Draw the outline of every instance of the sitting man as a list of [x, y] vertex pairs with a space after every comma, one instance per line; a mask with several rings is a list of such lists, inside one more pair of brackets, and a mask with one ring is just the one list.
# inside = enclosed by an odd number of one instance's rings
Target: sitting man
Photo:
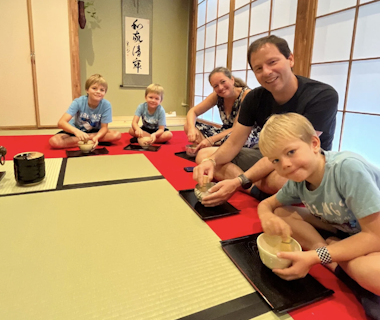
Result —
[[193, 178], [201, 184], [203, 175], [207, 174], [210, 180], [215, 176], [220, 182], [210, 190], [211, 194], [203, 199], [202, 203], [206, 206], [216, 206], [228, 200], [239, 186], [257, 199], [261, 200], [277, 192], [287, 180], [276, 173], [272, 163], [262, 156], [257, 145], [252, 148], [242, 148], [253, 126], [263, 127], [270, 115], [291, 112], [302, 114], [312, 123], [320, 138], [322, 150], [331, 150], [335, 130], [338, 99], [338, 94], [332, 87], [326, 84], [300, 76], [294, 75], [292, 68], [294, 64], [294, 57], [284, 39], [272, 35], [256, 40], [250, 45], [247, 56], [251, 68], [261, 86], [249, 92], [243, 102], [236, 127], [227, 141], [220, 148], [204, 148], [198, 154], [196, 160], [199, 165], [194, 168]]

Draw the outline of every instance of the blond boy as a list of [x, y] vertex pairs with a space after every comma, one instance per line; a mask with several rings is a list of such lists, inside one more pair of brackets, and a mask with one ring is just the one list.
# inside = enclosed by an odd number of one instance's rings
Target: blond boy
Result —
[[[146, 102], [139, 105], [135, 113], [129, 133], [134, 137], [130, 142], [137, 142], [138, 138], [149, 137], [152, 139], [144, 144], [150, 145], [155, 142], [158, 143], [164, 143], [172, 138], [172, 134], [166, 127], [166, 120], [165, 111], [161, 104], [163, 99], [164, 91], [163, 87], [158, 84], [151, 84], [146, 88], [145, 97]], [[141, 116], [142, 120], [143, 126], [140, 128], [138, 124]]]
[[[273, 270], [281, 278], [291, 280], [304, 277], [313, 265], [321, 263], [330, 269], [350, 287], [363, 306], [367, 315], [373, 319], [380, 319], [380, 170], [355, 153], [325, 151], [320, 148], [320, 141], [311, 123], [301, 115], [293, 113], [272, 116], [264, 126], [260, 136], [259, 146], [262, 154], [272, 162], [278, 174], [289, 180], [279, 192], [259, 204], [258, 211], [264, 232], [286, 238], [291, 235], [299, 242], [306, 251], [297, 253], [293, 252], [280, 252], [279, 257], [293, 260], [292, 267]], [[343, 240], [332, 236], [325, 240], [315, 228], [323, 229], [342, 236]], [[293, 207], [289, 205], [303, 202], [305, 207]]]

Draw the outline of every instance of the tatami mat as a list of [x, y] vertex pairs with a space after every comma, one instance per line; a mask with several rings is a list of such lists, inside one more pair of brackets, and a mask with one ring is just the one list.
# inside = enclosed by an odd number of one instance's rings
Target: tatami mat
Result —
[[251, 293], [253, 289], [222, 250], [217, 236], [186, 204], [178, 195], [176, 190], [165, 180], [150, 181], [23, 195], [23, 206], [19, 206], [17, 197], [6, 197], [2, 199], [2, 209], [0, 213], [0, 294], [0, 319], [82, 319], [176, 319]]
[[0, 171], [6, 171], [6, 174], [0, 183], [0, 195], [16, 194], [47, 190], [56, 189], [58, 179], [62, 161], [63, 160], [58, 158], [56, 159], [45, 159], [45, 169], [46, 175], [43, 181], [37, 185], [31, 186], [18, 186], [15, 179], [14, 172], [13, 160], [5, 162], [4, 166], [0, 166]]
[[66, 185], [106, 181], [128, 179], [141, 178], [161, 175], [160, 173], [143, 154], [128, 154], [124, 155], [92, 156], [69, 158], [67, 160], [66, 171], [64, 181], [64, 185]]

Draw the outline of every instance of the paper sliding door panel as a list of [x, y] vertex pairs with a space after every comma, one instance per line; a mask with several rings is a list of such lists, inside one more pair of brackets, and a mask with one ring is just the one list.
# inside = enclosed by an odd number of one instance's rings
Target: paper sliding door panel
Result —
[[0, 50], [0, 80], [3, 92], [0, 107], [0, 127], [23, 126], [35, 126], [36, 124], [32, 71], [30, 52], [29, 32], [27, 6], [25, 0], [14, 0], [10, 1], [0, 1], [0, 37], [2, 41], [2, 50]]
[[55, 126], [62, 115], [68, 108], [72, 101], [72, 90], [70, 50], [68, 11], [68, 0], [56, 0], [54, 1], [32, 1], [33, 33], [36, 61], [36, 78], [38, 91], [39, 126]]

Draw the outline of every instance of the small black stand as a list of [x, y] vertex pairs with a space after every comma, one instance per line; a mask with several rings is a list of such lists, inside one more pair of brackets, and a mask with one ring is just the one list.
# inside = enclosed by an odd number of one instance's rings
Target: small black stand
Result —
[[66, 152], [67, 158], [74, 157], [92, 156], [97, 155], [107, 154], [110, 152], [104, 147], [102, 148], [96, 149], [88, 153], [84, 153], [80, 150], [68, 151], [67, 149]]
[[191, 157], [186, 154], [186, 151], [182, 151], [184, 152], [178, 152], [174, 154], [177, 156], [193, 162], [197, 162], [195, 161], [195, 157]]
[[154, 152], [158, 151], [161, 147], [161, 146], [150, 145], [150, 146], [142, 148], [139, 144], [130, 144], [123, 148], [124, 150], [139, 151], [150, 151]]
[[194, 189], [189, 189], [185, 190], [178, 191], [180, 195], [184, 200], [194, 211], [201, 219], [206, 220], [227, 216], [237, 214], [241, 211], [239, 210], [227, 202], [226, 202], [221, 205], [213, 207], [206, 207], [199, 202], [194, 193]]

